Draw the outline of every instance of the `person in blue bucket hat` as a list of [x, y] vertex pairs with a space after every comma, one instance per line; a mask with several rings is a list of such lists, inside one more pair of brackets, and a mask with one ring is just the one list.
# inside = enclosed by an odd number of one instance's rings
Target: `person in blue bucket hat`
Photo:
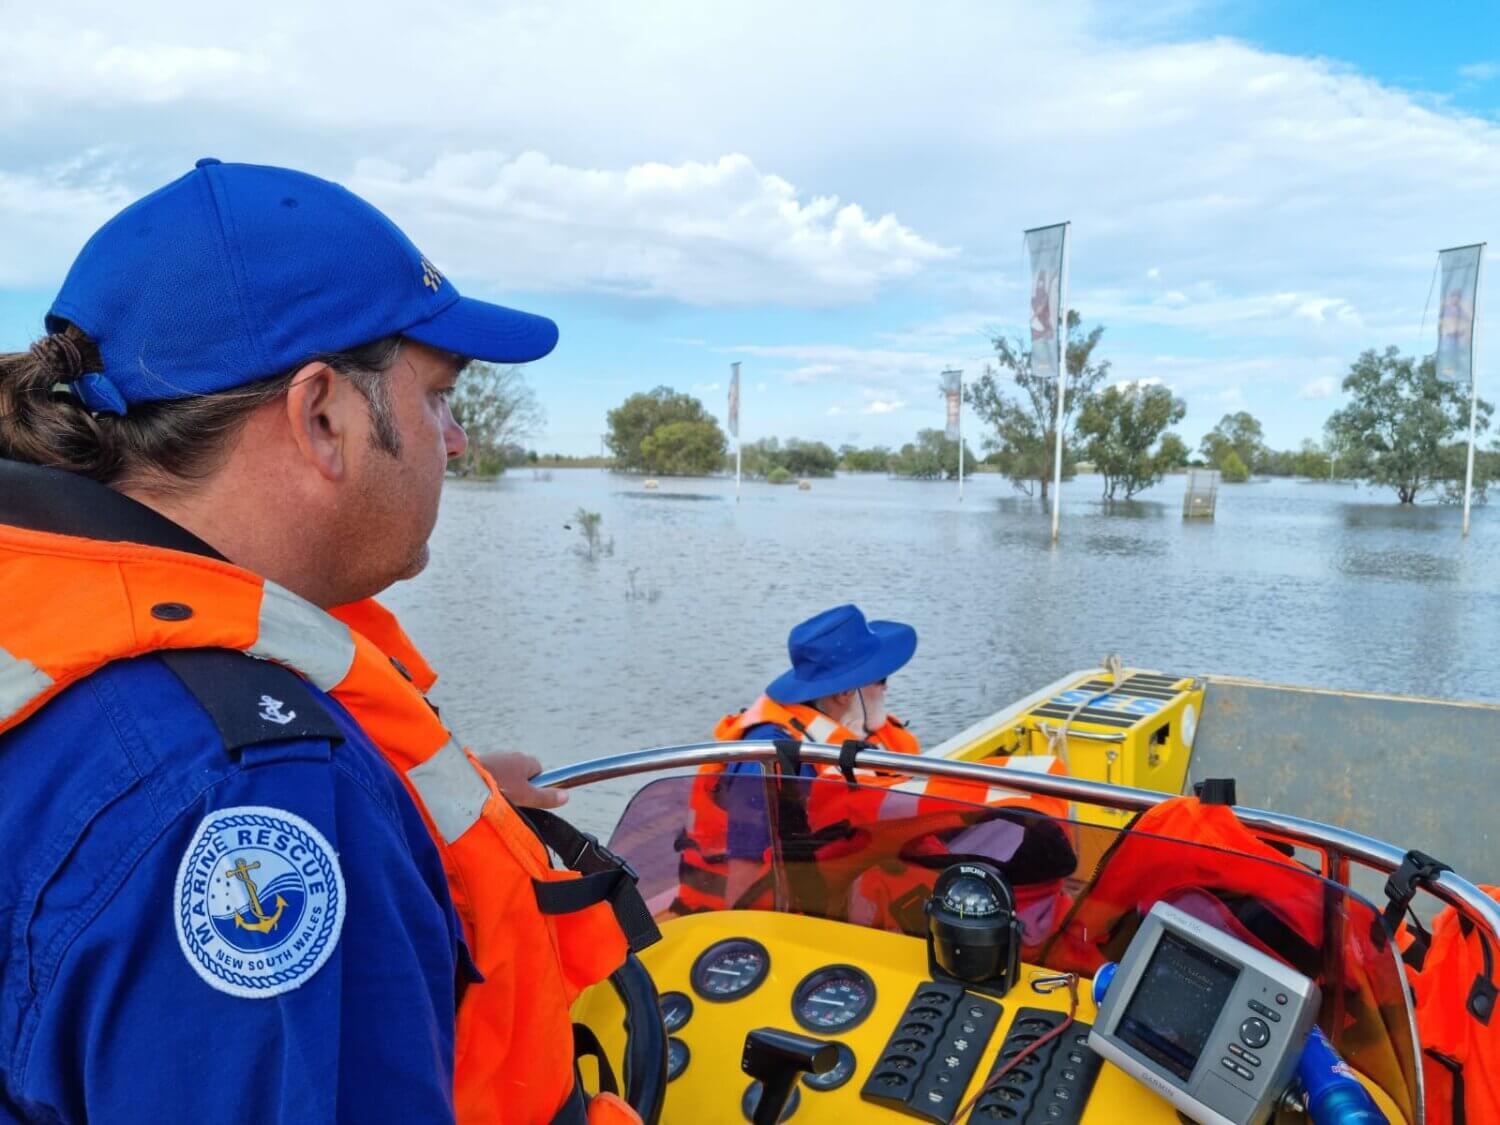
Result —
[[[886, 707], [887, 679], [906, 665], [915, 653], [918, 635], [912, 626], [894, 621], [868, 620], [856, 605], [846, 604], [821, 612], [792, 628], [787, 645], [791, 667], [768, 684], [763, 694], [747, 709], [724, 717], [713, 732], [719, 741], [791, 739], [838, 745], [854, 740], [897, 753], [920, 753], [919, 741]], [[703, 767], [693, 793], [692, 827], [683, 837], [678, 908], [684, 911], [734, 908], [748, 888], [756, 887], [768, 841], [761, 785], [729, 780], [760, 774], [762, 766], [753, 762]], [[837, 768], [802, 765], [802, 776], [841, 778]]]

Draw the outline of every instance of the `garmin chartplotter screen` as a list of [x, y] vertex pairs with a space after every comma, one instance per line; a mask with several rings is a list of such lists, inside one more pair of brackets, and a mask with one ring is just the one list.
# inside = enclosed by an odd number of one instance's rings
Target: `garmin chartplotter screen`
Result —
[[1118, 1025], [1116, 1036], [1187, 1083], [1239, 975], [1238, 968], [1208, 952], [1187, 943], [1169, 931], [1164, 932], [1144, 974]]

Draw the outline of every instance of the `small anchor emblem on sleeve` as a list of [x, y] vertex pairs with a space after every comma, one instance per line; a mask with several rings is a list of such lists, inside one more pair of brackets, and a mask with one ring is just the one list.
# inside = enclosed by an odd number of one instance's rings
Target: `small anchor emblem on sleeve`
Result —
[[296, 711], [285, 712], [281, 710], [283, 703], [267, 695], [262, 695], [259, 700], [260, 710], [259, 715], [264, 720], [281, 725], [286, 725], [296, 718]]
[[259, 898], [257, 885], [250, 875], [251, 871], [261, 866], [258, 860], [247, 865], [241, 858], [226, 876], [226, 880], [237, 878], [241, 880], [244, 885], [251, 909], [258, 921], [246, 922], [242, 914], [237, 911], [234, 916], [235, 925], [239, 928], [258, 932], [263, 934], [271, 931], [278, 923], [287, 904], [284, 898], [278, 894], [274, 900], [275, 913], [267, 915]]

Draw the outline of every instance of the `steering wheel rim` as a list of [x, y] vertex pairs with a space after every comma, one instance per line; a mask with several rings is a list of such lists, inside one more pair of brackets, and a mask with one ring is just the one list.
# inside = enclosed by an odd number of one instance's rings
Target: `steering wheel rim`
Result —
[[628, 953], [624, 962], [609, 978], [625, 1009], [624, 1025], [626, 1038], [623, 1066], [624, 1098], [642, 1119], [644, 1125], [659, 1125], [666, 1093], [668, 1054], [667, 1035], [659, 1004], [658, 991], [649, 971], [634, 953]]

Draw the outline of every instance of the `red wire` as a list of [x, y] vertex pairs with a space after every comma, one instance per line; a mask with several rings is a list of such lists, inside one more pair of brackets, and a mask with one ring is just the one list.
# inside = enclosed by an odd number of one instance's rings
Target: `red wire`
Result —
[[950, 1119], [949, 1125], [955, 1125], [987, 1094], [993, 1090], [1012, 1070], [1039, 1049], [1058, 1037], [1075, 1022], [1078, 999], [1077, 987], [1078, 981], [1076, 974], [1068, 974], [1069, 1009], [1064, 1021], [1038, 1038], [1001, 1067], [976, 1094], [960, 1107]]

